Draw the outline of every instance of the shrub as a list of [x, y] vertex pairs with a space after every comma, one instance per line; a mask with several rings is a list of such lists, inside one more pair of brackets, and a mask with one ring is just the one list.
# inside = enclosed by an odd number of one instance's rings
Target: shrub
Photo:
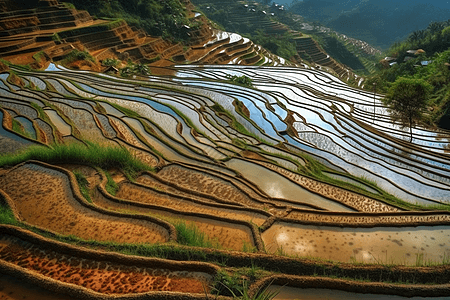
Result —
[[108, 58], [104, 60], [103, 59], [102, 64], [105, 66], [114, 66], [114, 67], [119, 65], [120, 61], [118, 59]]
[[244, 75], [240, 76], [235, 75], [231, 75], [227, 74], [227, 76], [226, 76], [231, 83], [242, 85], [248, 87], [252, 87], [252, 79]]
[[63, 64], [67, 64], [71, 63], [75, 61], [83, 60], [86, 61], [95, 62], [95, 58], [86, 50], [82, 51], [75, 49], [70, 52], [70, 53], [66, 55], [66, 57], [62, 60]]

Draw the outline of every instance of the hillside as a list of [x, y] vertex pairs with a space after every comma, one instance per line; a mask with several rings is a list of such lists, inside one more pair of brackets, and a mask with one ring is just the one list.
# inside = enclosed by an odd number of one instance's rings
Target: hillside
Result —
[[38, 7], [26, 9], [15, 7], [12, 1], [3, 1], [6, 12], [0, 13], [2, 17], [1, 23], [2, 29], [0, 39], [0, 54], [2, 58], [16, 64], [26, 65], [39, 69], [44, 67], [50, 60], [59, 61], [73, 68], [94, 70], [98, 71], [106, 69], [110, 66], [99, 63], [110, 58], [116, 67], [125, 68], [128, 63], [145, 64], [152, 66], [164, 66], [187, 62], [194, 62], [200, 64], [208, 63], [225, 64], [232, 61], [237, 64], [256, 65], [292, 64], [270, 53], [250, 40], [236, 34], [224, 32], [211, 27], [208, 20], [200, 15], [196, 15], [188, 8], [183, 8], [183, 14], [187, 15], [186, 20], [198, 26], [188, 27], [177, 23], [178, 28], [172, 28], [170, 32], [175, 32], [180, 36], [188, 37], [187, 41], [178, 41], [176, 36], [164, 37], [151, 35], [142, 29], [133, 28], [123, 19], [94, 18], [88, 11], [77, 10], [72, 6], [61, 4], [56, 1], [40, 1]]
[[375, 82], [379, 91], [385, 93], [394, 82], [401, 77], [405, 77], [418, 79], [422, 79], [432, 85], [434, 89], [431, 98], [428, 102], [428, 110], [425, 122], [432, 126], [438, 125], [442, 128], [450, 129], [450, 73], [449, 69], [450, 63], [450, 24], [447, 20], [446, 22], [433, 22], [426, 28], [412, 32], [404, 41], [393, 44], [385, 54], [386, 57], [378, 63], [378, 71], [366, 81], [366, 87], [370, 90]]
[[357, 41], [326, 33], [320, 38], [316, 35], [308, 35], [318, 33], [315, 29], [305, 29], [305, 22], [279, 5], [273, 4], [269, 6], [260, 3], [249, 1], [226, 1], [194, 0], [193, 3], [212, 20], [223, 26], [226, 30], [240, 33], [280, 56], [292, 61], [298, 61], [302, 60], [309, 63], [312, 67], [323, 68], [335, 74], [343, 80], [358, 83], [361, 79], [353, 70], [357, 69], [360, 74], [367, 74], [371, 72], [374, 61], [373, 53], [361, 51]]
[[363, 40], [375, 46], [386, 49], [393, 43], [404, 39], [408, 36], [410, 32], [426, 27], [431, 21], [443, 21], [448, 19], [450, 14], [450, 7], [447, 1], [426, 1], [418, 0], [414, 1], [388, 0], [370, 0], [366, 1], [356, 0], [343, 1], [315, 0], [307, 0], [293, 4], [289, 10], [300, 15], [311, 21], [318, 21], [331, 28], [337, 31], [357, 39]]

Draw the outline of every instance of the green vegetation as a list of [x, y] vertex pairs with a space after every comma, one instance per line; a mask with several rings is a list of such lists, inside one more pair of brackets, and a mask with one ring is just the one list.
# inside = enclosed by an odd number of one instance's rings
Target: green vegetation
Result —
[[27, 131], [25, 129], [18, 121], [13, 118], [12, 121], [12, 130], [20, 134], [21, 135], [25, 136], [29, 138], [32, 138], [31, 134]]
[[48, 57], [46, 53], [43, 51], [42, 51], [35, 53], [32, 57], [37, 61], [35, 62], [39, 62], [38, 63], [42, 61], [42, 60], [47, 58]]
[[232, 144], [233, 144], [243, 149], [247, 149], [248, 147], [248, 146], [243, 140], [235, 138], [232, 139]]
[[176, 229], [177, 233], [177, 242], [182, 245], [195, 246], [193, 247], [215, 248], [219, 248], [218, 242], [211, 241], [209, 237], [204, 233], [200, 231], [196, 225], [191, 223], [187, 224], [186, 222], [182, 221], [177, 221], [174, 225]]
[[[26, 229], [48, 238], [65, 243], [106, 251], [145, 257], [155, 257], [183, 261], [200, 261], [213, 263], [228, 268], [222, 268], [217, 274], [214, 285], [217, 290], [222, 290], [221, 295], [226, 295], [231, 290], [237, 295], [242, 295], [243, 281], [253, 282], [263, 277], [279, 272], [279, 266], [265, 262], [257, 257], [246, 257], [236, 260], [233, 252], [214, 250], [208, 250], [171, 244], [124, 244], [113, 242], [101, 242], [93, 240], [84, 240], [75, 236], [66, 236], [52, 233], [20, 222], [16, 220], [11, 210], [6, 204], [4, 199], [0, 194], [0, 224], [9, 224]], [[370, 268], [366, 270], [362, 269], [353, 276], [348, 276], [349, 264], [331, 263], [324, 260], [312, 259], [316, 261], [312, 266], [310, 258], [293, 258], [287, 257], [293, 265], [298, 265], [298, 275], [309, 276], [319, 276], [339, 278], [360, 281], [374, 281], [392, 283], [417, 283], [417, 277], [414, 272], [404, 272], [393, 271], [389, 265], [381, 264], [384, 268], [377, 270]], [[425, 261], [424, 257], [419, 255], [417, 259], [418, 266], [445, 265], [449, 263], [448, 257], [444, 258], [442, 262]], [[435, 283], [441, 284], [445, 283], [437, 276], [425, 281], [430, 284]], [[355, 263], [352, 265], [361, 266], [366, 265], [363, 263]], [[255, 260], [259, 261], [257, 266]]]
[[[12, 66], [17, 69], [22, 70], [29, 71], [33, 71], [32, 66], [31, 68], [30, 64], [26, 65], [19, 65], [13, 64], [10, 62], [4, 59], [0, 58], [0, 62], [4, 64], [4, 65], [8, 67], [12, 67]], [[11, 70], [10, 71], [11, 73]]]
[[63, 4], [66, 8], [71, 9], [75, 9], [75, 6], [71, 3], [63, 2], [60, 4]]
[[[363, 178], [359, 178], [348, 174], [341, 174], [347, 176], [357, 181], [361, 181], [368, 186], [378, 191], [381, 194], [374, 194], [366, 190], [359, 186], [343, 181], [331, 178], [323, 173], [327, 172], [336, 173], [312, 157], [301, 152], [295, 152], [295, 154], [304, 159], [306, 163], [305, 166], [300, 165], [297, 170], [297, 173], [319, 181], [327, 183], [352, 191], [368, 196], [371, 198], [385, 202], [407, 210], [419, 211], [436, 210], [441, 210], [450, 211], [450, 205], [440, 204], [442, 205], [437, 204], [432, 206], [426, 206], [417, 204], [413, 204], [402, 200], [386, 192], [378, 187], [375, 183]], [[282, 158], [289, 159], [289, 158], [281, 156]]]
[[75, 61], [83, 60], [86, 61], [94, 62], [96, 61], [94, 57], [92, 55], [91, 56], [87, 50], [82, 51], [75, 49], [68, 54], [67, 54], [61, 62], [63, 64], [69, 64]]
[[375, 65], [382, 56], [368, 54], [362, 49], [345, 40], [340, 36], [334, 32], [314, 32], [310, 34], [328, 54], [336, 61], [349, 67], [357, 73], [361, 75], [367, 75], [376, 72]]
[[53, 145], [52, 147], [34, 146], [26, 148], [25, 150], [16, 154], [8, 154], [0, 156], [0, 166], [12, 166], [28, 160], [36, 160], [52, 164], [77, 162], [78, 164], [82, 164], [99, 167], [103, 169], [116, 168], [122, 169], [127, 176], [134, 177], [138, 172], [146, 170], [151, 171], [151, 167], [143, 163], [135, 157], [124, 148], [105, 147], [89, 142], [87, 147], [79, 144], [61, 145]]
[[391, 112], [391, 118], [395, 121], [400, 121], [403, 127], [410, 127], [411, 142], [412, 140], [412, 127], [422, 119], [423, 111], [425, 110], [428, 99], [432, 91], [433, 87], [423, 79], [412, 79], [400, 77], [393, 84], [389, 89], [384, 101], [390, 108]]
[[373, 90], [373, 84], [375, 83], [378, 92], [386, 93], [398, 78], [402, 77], [412, 79], [420, 79], [425, 81], [430, 84], [433, 88], [430, 98], [426, 104], [428, 112], [423, 115], [422, 122], [433, 126], [436, 124], [443, 128], [450, 129], [450, 72], [449, 68], [450, 60], [450, 21], [443, 22], [431, 22], [427, 29], [415, 31], [404, 41], [393, 44], [384, 56], [393, 57], [393, 61], [382, 60], [377, 64], [378, 72], [367, 80], [365, 84], [365, 89]]
[[251, 300], [269, 300], [273, 299], [278, 295], [279, 291], [275, 291], [271, 292], [268, 290], [270, 286], [270, 285], [264, 288], [259, 290], [252, 296], [249, 295], [249, 291], [248, 282], [244, 281], [241, 289], [240, 296], [239, 294], [237, 295], [233, 294], [234, 299]]
[[73, 172], [75, 176], [80, 189], [80, 191], [84, 198], [90, 203], [92, 203], [92, 200], [90, 196], [89, 189], [89, 183], [85, 176], [82, 173], [75, 171]]
[[[217, 103], [210, 107], [218, 113], [226, 116], [228, 120], [230, 120], [229, 124], [232, 128], [241, 133], [252, 137], [256, 139], [261, 142], [263, 142], [269, 145], [271, 145], [272, 144], [266, 141], [265, 141], [255, 134], [252, 133], [247, 130], [242, 124], [238, 122], [234, 116], [223, 108], [220, 104]], [[238, 142], [239, 143], [245, 148], [246, 147], [244, 141]], [[238, 139], [232, 139], [234, 144], [234, 142]], [[242, 116], [244, 117], [248, 119], [246, 116]]]
[[[189, 20], [186, 16], [184, 4], [179, 0], [167, 0], [163, 1], [157, 0], [113, 0], [109, 1], [95, 0], [90, 1], [78, 0], [68, 0], [78, 9], [88, 10], [91, 14], [98, 17], [115, 18], [120, 18], [126, 21], [129, 25], [144, 29], [149, 34], [155, 36], [163, 36], [164, 38], [176, 40], [186, 40], [190, 39], [188, 34], [190, 30], [196, 30], [200, 25], [199, 21]], [[188, 25], [190, 29], [183, 26]]]
[[113, 179], [111, 175], [108, 171], [105, 170], [104, 173], [107, 179], [106, 186], [105, 188], [108, 193], [114, 196], [115, 196], [119, 189], [119, 187], [115, 181]]
[[117, 59], [112, 58], [108, 58], [102, 61], [102, 65], [107, 66], [113, 66], [115, 67], [119, 65], [120, 63], [121, 62]]
[[293, 39], [292, 35], [287, 32], [282, 35], [277, 35], [275, 36], [266, 34], [263, 29], [258, 29], [253, 33], [248, 33], [244, 35], [255, 43], [262, 46], [273, 53], [288, 60], [293, 60], [297, 54], [296, 45]]
[[[295, 42], [292, 35], [286, 30], [272, 34], [272, 27], [277, 25], [276, 21], [284, 22], [288, 17], [285, 11], [281, 11], [274, 7], [254, 3], [249, 1], [243, 2], [237, 1], [233, 3], [228, 2], [206, 1], [198, 2], [194, 0], [193, 3], [197, 5], [207, 16], [210, 19], [217, 23], [227, 31], [239, 33], [255, 42], [271, 52], [288, 60], [292, 60], [297, 54]], [[244, 6], [244, 4], [255, 7], [255, 11], [248, 11]], [[276, 16], [270, 16], [271, 11], [275, 12]], [[263, 64], [264, 60], [258, 63]]]
[[123, 77], [129, 77], [133, 75], [138, 75], [147, 76], [151, 74], [149, 67], [146, 65], [141, 63], [135, 64], [131, 62], [129, 62], [127, 66], [121, 69], [120, 70], [120, 75]]
[[248, 87], [252, 87], [252, 79], [244, 75], [240, 76], [227, 74], [226, 76], [231, 83], [237, 84]]
[[[37, 110], [39, 118], [44, 121], [50, 124], [51, 124], [51, 122], [49, 118], [42, 108], [37, 104], [33, 102], [31, 102], [30, 105]], [[30, 82], [31, 84], [31, 81]]]
[[17, 221], [11, 209], [8, 207], [3, 199], [3, 198], [0, 194], [0, 224], [4, 224], [11, 225], [19, 226], [20, 224], [21, 223]]
[[[217, 274], [214, 282], [213, 293], [220, 295], [233, 297], [233, 299], [248, 300], [270, 300], [274, 298], [278, 295], [279, 291], [272, 292], [268, 291], [270, 285], [267, 286], [256, 291], [253, 296], [249, 296], [249, 281], [253, 282], [260, 276], [255, 276], [257, 271], [252, 264], [252, 268], [248, 268], [234, 269], [229, 272], [225, 270], [220, 270]], [[232, 275], [228, 274], [232, 272]]]
[[240, 274], [236, 272], [232, 272], [232, 274], [224, 270], [220, 270], [217, 274], [215, 278], [214, 288], [214, 292], [219, 295], [230, 296], [236, 297], [236, 295], [242, 295], [242, 278]]
[[336, 0], [332, 1], [324, 0], [305, 0], [303, 1], [294, 1], [290, 6], [288, 11], [300, 15], [309, 20], [315, 20], [323, 23], [337, 31], [352, 37], [366, 41], [371, 44], [384, 49], [388, 48], [392, 43], [399, 39], [406, 37], [409, 33], [418, 28], [426, 27], [433, 20], [444, 20], [448, 18], [448, 11], [440, 8], [438, 2], [440, 1], [428, 1], [424, 0], [411, 2], [407, 3], [403, 0], [392, 0], [388, 1], [372, 0]]

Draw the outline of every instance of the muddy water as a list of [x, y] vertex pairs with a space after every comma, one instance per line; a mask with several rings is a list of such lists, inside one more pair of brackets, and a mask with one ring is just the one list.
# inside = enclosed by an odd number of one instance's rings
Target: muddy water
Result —
[[307, 203], [315, 205], [331, 211], [353, 211], [353, 210], [345, 206], [312, 193], [285, 178], [277, 173], [255, 164], [239, 159], [232, 159], [224, 164], [230, 168], [239, 172], [247, 179], [251, 181], [269, 195], [275, 198], [282, 198]]
[[261, 235], [269, 252], [280, 250], [287, 254], [302, 257], [315, 257], [343, 262], [388, 263], [414, 265], [419, 261], [441, 263], [450, 257], [450, 227], [446, 226], [425, 227], [427, 226], [396, 228], [391, 227], [381, 228], [343, 228], [320, 226], [311, 226], [296, 224], [292, 224], [280, 222], [275, 224]]
[[30, 134], [31, 138], [36, 139], [36, 132], [33, 126], [33, 124], [28, 118], [22, 117], [16, 117], [15, 120], [16, 120], [22, 124], [26, 132]]
[[45, 112], [48, 116], [51, 121], [57, 128], [61, 133], [64, 136], [71, 135], [71, 126], [66, 123], [58, 114], [56, 111], [48, 109], [45, 109]]
[[9, 131], [5, 130], [1, 124], [3, 121], [3, 112], [0, 111], [0, 136], [4, 139], [13, 140], [22, 144], [31, 144], [31, 142], [25, 139], [20, 136], [13, 133]]
[[361, 299], [368, 300], [394, 300], [409, 299], [414, 300], [431, 299], [442, 300], [446, 299], [450, 299], [450, 297], [413, 297], [411, 298], [391, 295], [369, 294], [361, 294], [342, 291], [336, 290], [320, 289], [304, 288], [296, 288], [284, 286], [285, 287], [273, 285], [269, 289], [269, 291], [279, 291], [279, 294], [273, 299], [278, 300], [292, 300], [296, 299], [307, 300], [340, 300], [344, 299], [349, 300], [357, 300]]

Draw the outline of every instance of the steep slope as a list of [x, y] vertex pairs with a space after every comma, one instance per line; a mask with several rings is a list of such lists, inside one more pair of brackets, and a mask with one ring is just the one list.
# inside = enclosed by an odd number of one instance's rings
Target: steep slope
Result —
[[432, 21], [440, 21], [447, 20], [450, 13], [450, 7], [447, 1], [425, 1], [419, 0], [413, 1], [389, 0], [373, 0], [363, 1], [359, 0], [339, 1], [320, 0], [320, 1], [305, 0], [305, 1], [293, 4], [290, 10], [311, 20], [316, 20], [321, 22], [335, 30], [356, 38], [366, 41], [374, 45], [387, 49], [394, 41], [403, 39], [411, 32], [420, 28], [425, 27]]
[[165, 66], [188, 61], [203, 64], [225, 64], [230, 63], [252, 65], [273, 65], [286, 64], [285, 60], [279, 58], [242, 36], [212, 29], [207, 19], [199, 14], [193, 14], [190, 19], [191, 23], [202, 24], [193, 28], [185, 27], [184, 33], [190, 39], [182, 43], [149, 35], [141, 29], [130, 27], [124, 19], [94, 19], [87, 11], [79, 11], [71, 7], [52, 0], [40, 1], [38, 7], [18, 8], [13, 1], [3, 0], [3, 7], [6, 11], [0, 14], [2, 18], [0, 32], [0, 54], [2, 58], [14, 63], [24, 65], [30, 64], [35, 68], [41, 68], [50, 60], [56, 61], [70, 57], [70, 67], [100, 71], [106, 68], [97, 63], [108, 58], [118, 59], [125, 63], [129, 61], [157, 66]]
[[270, 49], [279, 55], [284, 55], [284, 58], [294, 61], [299, 61], [303, 60], [310, 63], [315, 68], [322, 69], [335, 74], [341, 79], [346, 81], [350, 80], [360, 80], [349, 67], [338, 62], [329, 55], [326, 52], [316, 41], [309, 36], [304, 36], [300, 31], [294, 30], [289, 26], [277, 20], [289, 20], [289, 23], [296, 23], [284, 11], [283, 7], [277, 5], [267, 6], [256, 2], [246, 1], [235, 2], [233, 1], [224, 1], [218, 2], [207, 0], [194, 0], [193, 3], [206, 13], [208, 17], [222, 25], [228, 30], [240, 33], [262, 42], [262, 45]]

